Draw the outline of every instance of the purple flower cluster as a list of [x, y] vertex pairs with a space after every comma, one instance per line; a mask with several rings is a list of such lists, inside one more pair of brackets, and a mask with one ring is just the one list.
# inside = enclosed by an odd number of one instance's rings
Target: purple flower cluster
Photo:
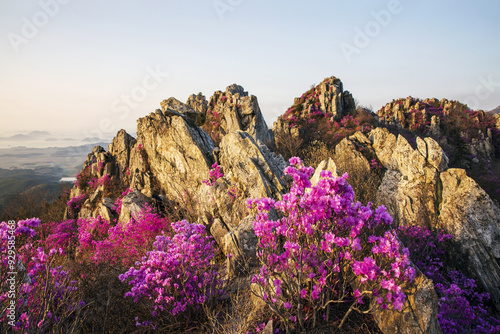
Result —
[[75, 247], [77, 242], [77, 235], [78, 231], [77, 226], [77, 222], [74, 220], [64, 220], [58, 223], [51, 223], [52, 226], [49, 227], [47, 232], [48, 235], [45, 239], [45, 244], [49, 249], [53, 248], [67, 250], [67, 249]]
[[212, 168], [209, 172], [209, 179], [205, 180], [204, 180], [201, 182], [207, 185], [212, 186], [213, 186], [219, 178], [223, 177], [224, 175], [221, 170], [221, 166], [220, 166], [216, 163], [215, 162], [212, 166]]
[[101, 185], [105, 188], [109, 187], [111, 180], [111, 179], [109, 175], [105, 174], [100, 178], [99, 179], [95, 177], [91, 179], [88, 183], [89, 188], [91, 189], [95, 189], [100, 185]]
[[376, 169], [380, 169], [384, 167], [375, 159], [372, 159], [370, 162], [370, 167], [372, 170]]
[[119, 223], [114, 227], [106, 220], [101, 217], [81, 219], [77, 220], [78, 228], [78, 249], [83, 258], [90, 260], [97, 264], [103, 263], [120, 264], [125, 266], [129, 266], [135, 263], [135, 261], [145, 255], [150, 248], [156, 236], [161, 232], [170, 230], [170, 224], [168, 218], [161, 217], [159, 214], [155, 213], [151, 207], [147, 206], [140, 212], [134, 215], [128, 223]]
[[423, 271], [425, 275], [433, 280], [439, 297], [438, 320], [444, 333], [500, 333], [500, 321], [488, 314], [488, 308], [484, 303], [489, 300], [489, 295], [478, 291], [475, 281], [468, 278], [460, 272], [456, 271], [447, 272], [442, 259], [445, 255], [445, 241], [452, 239], [451, 235], [445, 234], [441, 231], [431, 231], [424, 227], [413, 226], [409, 227], [399, 227], [398, 236], [410, 247], [413, 262]]
[[[374, 210], [367, 206], [362, 206], [360, 202], [354, 203], [354, 193], [351, 186], [347, 183], [347, 173], [338, 178], [333, 178], [330, 171], [322, 171], [320, 180], [316, 186], [311, 186], [310, 178], [315, 170], [311, 167], [304, 167], [299, 157], [290, 158], [290, 166], [285, 169], [285, 174], [294, 179], [289, 193], [283, 195], [283, 200], [275, 201], [269, 198], [247, 200], [248, 207], [258, 210], [254, 225], [255, 233], [259, 239], [257, 255], [262, 264], [260, 271], [252, 280], [259, 285], [259, 294], [284, 321], [298, 319], [301, 327], [306, 319], [316, 319], [322, 311], [327, 316], [324, 310], [332, 300], [346, 301], [349, 294], [346, 282], [358, 281], [361, 291], [354, 300], [352, 308], [363, 302], [363, 296], [372, 296], [382, 308], [401, 310], [406, 297], [401, 288], [401, 283], [407, 281], [412, 282], [415, 276], [415, 270], [410, 266], [409, 251], [402, 248], [393, 231], [386, 231], [393, 220], [382, 205]], [[274, 220], [269, 218], [269, 212], [273, 209], [277, 211], [281, 218]]]
[[76, 214], [81, 208], [87, 198], [87, 195], [85, 194], [81, 194], [81, 195], [73, 197], [67, 202], [67, 206], [70, 211], [74, 214]]
[[[0, 296], [0, 307], [5, 310], [10, 306], [12, 300], [15, 301], [15, 308], [16, 318], [13, 327], [14, 331], [33, 332], [62, 332], [63, 321], [67, 319], [69, 314], [73, 314], [73, 320], [85, 304], [77, 299], [77, 289], [75, 281], [70, 281], [69, 272], [62, 267], [54, 264], [64, 250], [53, 248], [46, 252], [40, 245], [42, 241], [38, 240], [37, 231], [40, 227], [41, 223], [40, 219], [33, 218], [25, 220], [18, 221], [13, 232], [15, 237], [15, 259], [12, 264], [10, 254], [7, 250], [12, 229], [3, 221], [0, 225], [0, 260], [4, 269], [10, 269], [0, 271], [0, 285], [2, 292]], [[0, 327], [6, 330], [7, 322], [12, 319], [7, 318], [7, 313], [2, 313], [0, 317], [0, 323], [6, 327]], [[9, 271], [17, 272], [14, 283], [7, 281], [13, 279]]]
[[166, 313], [174, 316], [183, 313], [189, 309], [196, 309], [207, 300], [220, 294], [218, 274], [214, 265], [210, 264], [210, 260], [214, 257], [216, 251], [212, 237], [207, 236], [203, 225], [192, 224], [184, 220], [171, 224], [175, 234], [172, 238], [164, 234], [157, 236], [153, 248], [141, 261], [137, 263], [138, 269], [133, 267], [119, 277], [121, 281], [125, 281], [132, 286], [130, 292], [125, 293], [125, 297], [132, 297], [134, 302], [145, 301], [149, 304], [153, 318], [160, 313]]

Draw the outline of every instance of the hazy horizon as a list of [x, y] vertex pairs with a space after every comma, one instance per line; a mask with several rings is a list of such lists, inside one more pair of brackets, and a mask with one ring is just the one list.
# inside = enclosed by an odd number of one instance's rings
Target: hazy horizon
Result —
[[147, 3], [108, 1], [42, 0], [38, 1], [8, 2], [0, 3], [0, 46], [3, 51], [0, 55], [0, 116], [0, 136], [4, 137], [36, 130], [54, 132], [64, 130], [81, 139], [116, 132], [122, 128], [135, 133], [137, 119], [157, 109], [161, 101], [172, 96], [185, 103], [190, 94], [201, 92], [207, 97], [233, 83], [241, 84], [249, 93], [258, 97], [261, 109], [269, 126], [309, 87], [332, 75], [338, 77], [359, 103], [377, 110], [392, 99], [408, 97], [460, 100], [474, 109], [491, 110], [500, 105], [500, 52], [498, 15], [500, 4], [496, 1], [418, 1], [404, 0], [343, 2], [234, 0], [152, 1]]

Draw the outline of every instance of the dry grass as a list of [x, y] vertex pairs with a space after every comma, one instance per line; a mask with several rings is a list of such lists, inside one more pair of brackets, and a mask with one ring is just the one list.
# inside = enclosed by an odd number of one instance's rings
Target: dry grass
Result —
[[295, 136], [288, 132], [280, 132], [275, 134], [275, 143], [277, 152], [282, 155], [285, 160], [289, 160], [291, 157], [298, 156], [301, 152], [303, 145], [303, 139], [297, 136]]
[[334, 148], [326, 146], [328, 145], [322, 141], [313, 141], [304, 148], [301, 153], [305, 165], [314, 167], [315, 168], [323, 161], [328, 159], [328, 158], [333, 156], [334, 152]]

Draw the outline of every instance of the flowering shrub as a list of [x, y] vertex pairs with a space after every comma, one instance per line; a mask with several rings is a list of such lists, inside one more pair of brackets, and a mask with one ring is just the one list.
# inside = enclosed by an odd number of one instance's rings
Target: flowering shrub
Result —
[[101, 185], [105, 188], [109, 187], [110, 183], [111, 183], [111, 179], [109, 175], [105, 174], [100, 178], [99, 179], [95, 177], [91, 179], [88, 183], [89, 188], [91, 189], [95, 189], [100, 185]]
[[101, 260], [100, 255], [105, 247], [105, 245], [109, 246], [107, 241], [108, 237], [108, 231], [110, 227], [110, 223], [99, 215], [97, 218], [82, 218], [77, 220], [78, 230], [78, 247], [83, 258], [93, 260], [98, 264]]
[[99, 180], [95, 177], [91, 179], [88, 183], [89, 188], [91, 189], [95, 189], [97, 188], [99, 184]]
[[[294, 179], [290, 192], [284, 195], [282, 200], [277, 202], [269, 198], [248, 200], [249, 207], [258, 210], [253, 229], [259, 239], [257, 255], [262, 265], [258, 274], [252, 278], [258, 286], [258, 294], [283, 321], [288, 332], [291, 324], [297, 321], [303, 331], [308, 322], [313, 328], [321, 315], [328, 319], [330, 304], [335, 303], [350, 302], [351, 306], [340, 323], [340, 328], [351, 310], [358, 310], [366, 297], [374, 298], [380, 307], [401, 310], [406, 297], [400, 286], [402, 282], [414, 280], [415, 270], [410, 265], [408, 249], [403, 249], [392, 231], [385, 231], [393, 220], [382, 205], [375, 209], [353, 202], [354, 192], [347, 182], [347, 174], [338, 178], [333, 178], [330, 171], [321, 171], [321, 180], [313, 188], [309, 179], [315, 170], [310, 167], [304, 167], [300, 159], [293, 157], [284, 173]], [[269, 219], [269, 213], [273, 208], [282, 216], [277, 220]], [[349, 283], [355, 281], [358, 287], [351, 298]]]
[[456, 271], [446, 272], [442, 259], [445, 254], [444, 243], [453, 237], [440, 231], [432, 232], [424, 227], [413, 226], [409, 227], [399, 227], [398, 236], [409, 246], [412, 259], [425, 275], [434, 281], [436, 291], [439, 297], [438, 321], [444, 333], [500, 333], [500, 320], [496, 319], [488, 314], [488, 308], [484, 303], [489, 300], [489, 295], [478, 291], [474, 280], [468, 278], [460, 272]]
[[54, 248], [47, 252], [41, 247], [36, 237], [41, 221], [35, 218], [7, 224], [3, 221], [0, 225], [0, 256], [2, 268], [0, 273], [1, 283], [0, 306], [3, 311], [0, 317], [1, 327], [5, 333], [10, 332], [12, 328], [16, 331], [31, 332], [61, 332], [69, 329], [76, 324], [81, 308], [85, 305], [83, 301], [79, 301], [75, 281], [70, 281], [69, 274], [63, 267], [54, 265], [62, 251]]
[[212, 186], [213, 186], [219, 178], [223, 177], [224, 175], [221, 171], [221, 166], [220, 166], [216, 163], [215, 162], [212, 166], [212, 168], [209, 172], [209, 179], [205, 180], [204, 180], [201, 182], [207, 185]]
[[[126, 273], [119, 276], [121, 281], [126, 281], [133, 287], [124, 296], [133, 298], [134, 302], [145, 301], [149, 303], [152, 317], [155, 318], [161, 313], [174, 316], [181, 314], [189, 310], [195, 310], [211, 298], [220, 295], [218, 274], [214, 266], [209, 263], [216, 253], [213, 238], [206, 235], [204, 225], [192, 224], [184, 220], [171, 224], [175, 234], [172, 238], [164, 234], [158, 235], [153, 245], [153, 251], [148, 252], [141, 262], [137, 262], [138, 269], [132, 267]], [[138, 326], [153, 325], [151, 320], [143, 322], [137, 322]]]
[[86, 168], [76, 175], [76, 184], [77, 188], [81, 189], [85, 189], [89, 183], [91, 170], [88, 167]]
[[42, 229], [44, 226], [46, 230], [45, 232], [47, 236], [45, 239], [41, 239], [42, 242], [45, 241], [45, 246], [49, 249], [62, 249], [63, 252], [67, 252], [72, 255], [77, 242], [78, 237], [78, 233], [77, 222], [74, 220], [64, 220], [57, 223], [53, 222], [44, 224], [42, 224]]
[[87, 195], [85, 194], [81, 194], [81, 195], [73, 197], [67, 202], [67, 206], [70, 211], [73, 215], [76, 215], [82, 207], [82, 206], [87, 198]]
[[157, 235], [163, 231], [169, 231], [170, 227], [168, 218], [163, 218], [158, 214], [153, 212], [152, 207], [146, 206], [140, 213], [133, 215], [129, 222], [125, 223], [120, 223], [115, 226], [110, 225], [110, 223], [99, 216], [98, 218], [78, 219], [78, 232], [79, 250], [87, 258], [98, 264], [103, 263], [120, 264], [125, 266], [129, 266], [133, 264], [144, 255], [150, 248]]

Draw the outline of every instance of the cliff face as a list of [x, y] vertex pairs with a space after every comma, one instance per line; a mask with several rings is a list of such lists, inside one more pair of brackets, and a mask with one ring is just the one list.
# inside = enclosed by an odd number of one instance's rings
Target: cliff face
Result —
[[[210, 227], [211, 233], [225, 254], [233, 254], [231, 270], [236, 274], [242, 267], [243, 260], [255, 258], [256, 238], [253, 232], [253, 217], [248, 215], [245, 200], [249, 198], [273, 197], [279, 199], [286, 188], [283, 171], [287, 164], [281, 155], [272, 152], [273, 134], [267, 127], [255, 96], [249, 95], [241, 86], [231, 85], [224, 92], [216, 91], [209, 101], [201, 94], [190, 96], [186, 104], [172, 98], [162, 101], [160, 109], [138, 120], [136, 140], [121, 129], [106, 151], [98, 146], [90, 153], [71, 196], [82, 200], [81, 209], [75, 212], [67, 211], [67, 217], [101, 216], [111, 221], [125, 222], [146, 203], [165, 210], [197, 213], [192, 218]], [[319, 165], [313, 180], [318, 180], [321, 169], [330, 169], [337, 175], [354, 171], [368, 178], [375, 164], [383, 170], [381, 182], [376, 189], [376, 201], [386, 206], [397, 224], [442, 228], [455, 237], [458, 251], [464, 255], [465, 266], [491, 295], [496, 306], [500, 309], [500, 210], [481, 187], [461, 169], [449, 168], [450, 160], [440, 144], [448, 145], [447, 139], [440, 136], [440, 117], [431, 107], [450, 113], [460, 107], [449, 101], [428, 100], [421, 102], [409, 98], [400, 103], [395, 101], [377, 112], [383, 126], [416, 130], [423, 116], [427, 132], [411, 143], [402, 135], [395, 135], [382, 126], [374, 128], [356, 125], [361, 130], [345, 137], [331, 152], [330, 159]], [[356, 112], [351, 93], [344, 91], [339, 79], [330, 77], [296, 100], [293, 106], [273, 125], [274, 134], [286, 132], [293, 137], [301, 137], [301, 120], [320, 117], [334, 123]], [[420, 273], [418, 290], [413, 299], [415, 313], [399, 315], [378, 309], [376, 316], [382, 330], [388, 334], [395, 325], [400, 333], [412, 333], [423, 327], [428, 334], [439, 331], [436, 318], [437, 298], [431, 282]], [[207, 185], [204, 181], [210, 180], [215, 162], [223, 175]], [[477, 149], [486, 157], [493, 157], [486, 138], [486, 144]]]

